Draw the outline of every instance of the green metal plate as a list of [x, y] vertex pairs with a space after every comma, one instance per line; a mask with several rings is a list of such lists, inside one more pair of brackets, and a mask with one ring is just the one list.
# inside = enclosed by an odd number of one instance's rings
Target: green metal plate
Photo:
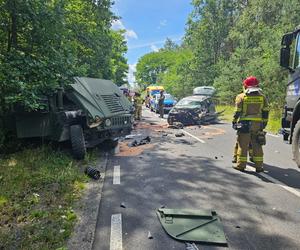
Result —
[[165, 231], [173, 238], [182, 241], [202, 243], [209, 244], [215, 244], [227, 246], [227, 243], [223, 229], [220, 219], [215, 211], [199, 210], [175, 209], [158, 209], [156, 212], [159, 219]]

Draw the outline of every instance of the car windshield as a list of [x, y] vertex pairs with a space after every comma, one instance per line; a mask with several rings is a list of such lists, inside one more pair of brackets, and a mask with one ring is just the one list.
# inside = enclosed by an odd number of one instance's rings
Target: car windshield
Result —
[[203, 104], [201, 103], [203, 102], [194, 100], [188, 99], [183, 99], [179, 101], [176, 106], [200, 106]]
[[173, 100], [174, 99], [172, 95], [168, 94], [165, 94], [165, 100]]
[[151, 93], [152, 96], [156, 95], [154, 94], [159, 94], [161, 90], [152, 90]]
[[194, 89], [193, 94], [196, 95], [201, 95], [210, 96], [214, 94], [215, 93], [215, 89], [212, 87], [198, 87]]

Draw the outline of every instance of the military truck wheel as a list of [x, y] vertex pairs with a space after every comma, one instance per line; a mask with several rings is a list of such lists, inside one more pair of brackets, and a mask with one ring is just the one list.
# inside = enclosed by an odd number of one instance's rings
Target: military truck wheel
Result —
[[292, 138], [292, 150], [294, 159], [299, 168], [300, 168], [300, 121], [299, 119], [295, 126]]
[[72, 148], [72, 150], [74, 158], [79, 160], [84, 159], [86, 152], [86, 148], [84, 136], [82, 127], [79, 125], [73, 125], [71, 126], [70, 127], [70, 137]]
[[119, 140], [117, 139], [112, 140], [114, 139], [109, 139], [104, 141], [105, 145], [107, 145], [108, 148], [112, 149], [118, 146]]

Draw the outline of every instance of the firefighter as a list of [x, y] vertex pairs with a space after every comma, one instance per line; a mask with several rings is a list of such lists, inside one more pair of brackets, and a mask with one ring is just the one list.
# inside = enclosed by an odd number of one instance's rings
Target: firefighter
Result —
[[234, 116], [232, 124], [233, 128], [237, 130], [237, 140], [238, 144], [237, 157], [237, 164], [233, 166], [236, 169], [242, 171], [246, 168], [248, 151], [249, 151], [249, 144], [253, 145], [252, 146], [253, 156], [253, 161], [255, 165], [256, 172], [263, 172], [263, 154], [262, 145], [265, 145], [265, 132], [262, 130], [266, 127], [268, 120], [268, 104], [266, 98], [259, 87], [259, 82], [256, 77], [250, 76], [243, 81], [245, 91], [236, 97], [236, 107]]
[[163, 118], [164, 114], [164, 101], [165, 99], [164, 90], [161, 90], [160, 92], [160, 96], [158, 102], [159, 110], [160, 118]]
[[135, 92], [134, 99], [135, 115], [135, 120], [141, 120], [142, 112], [142, 107], [144, 100], [141, 96], [139, 92]]

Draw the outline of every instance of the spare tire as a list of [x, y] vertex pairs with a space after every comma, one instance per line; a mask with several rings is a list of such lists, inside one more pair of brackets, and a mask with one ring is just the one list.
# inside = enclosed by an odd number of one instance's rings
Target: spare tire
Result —
[[70, 126], [70, 137], [73, 155], [75, 159], [81, 160], [84, 159], [86, 152], [86, 148], [84, 136], [82, 127], [79, 125], [74, 125]]

